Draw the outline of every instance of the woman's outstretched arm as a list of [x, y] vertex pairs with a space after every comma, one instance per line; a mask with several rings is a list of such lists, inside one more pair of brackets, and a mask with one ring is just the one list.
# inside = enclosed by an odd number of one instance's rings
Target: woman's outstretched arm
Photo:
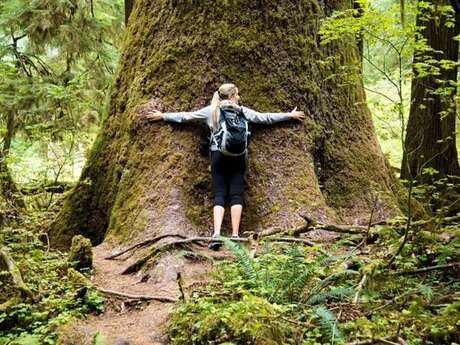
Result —
[[261, 113], [249, 108], [243, 106], [243, 111], [247, 118], [249, 122], [267, 124], [272, 124], [274, 123], [288, 120], [293, 119], [301, 121], [305, 118], [304, 112], [296, 110], [296, 107], [293, 111], [286, 113]]
[[145, 116], [148, 120], [155, 121], [162, 120], [170, 122], [181, 123], [185, 122], [196, 121], [209, 122], [210, 114], [211, 112], [210, 105], [199, 110], [191, 112], [171, 112], [163, 113], [158, 111], [149, 113]]

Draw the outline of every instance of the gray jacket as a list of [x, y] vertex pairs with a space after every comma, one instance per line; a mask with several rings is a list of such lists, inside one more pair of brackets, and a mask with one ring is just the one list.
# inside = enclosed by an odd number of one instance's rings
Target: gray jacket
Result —
[[[210, 105], [199, 110], [191, 112], [176, 112], [164, 113], [163, 119], [166, 121], [179, 123], [191, 121], [195, 121], [206, 122], [211, 129], [211, 107]], [[261, 113], [249, 108], [242, 106], [242, 109], [248, 121], [254, 123], [268, 124], [272, 124], [278, 122], [288, 120], [291, 113]], [[217, 122], [219, 122], [220, 113], [219, 112]]]
[[[210, 105], [199, 110], [191, 112], [178, 112], [164, 113], [164, 121], [180, 123], [192, 121], [206, 122], [209, 128], [212, 129], [211, 122], [211, 107]], [[291, 113], [261, 113], [249, 108], [242, 106], [242, 109], [247, 119], [250, 123], [271, 124], [278, 122], [289, 120]], [[212, 145], [210, 150], [217, 150], [217, 148]], [[219, 123], [220, 111], [217, 119], [217, 123]]]

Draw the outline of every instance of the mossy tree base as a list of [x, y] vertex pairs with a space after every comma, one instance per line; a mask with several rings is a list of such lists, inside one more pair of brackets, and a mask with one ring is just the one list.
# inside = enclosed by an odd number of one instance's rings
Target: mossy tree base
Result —
[[[212, 225], [211, 216], [212, 200], [208, 157], [199, 156], [199, 141], [205, 129], [197, 124], [177, 125], [162, 123], [147, 123], [138, 116], [152, 107], [167, 111], [192, 110], [209, 104], [213, 91], [223, 82], [234, 82], [239, 88], [244, 104], [260, 111], [289, 111], [295, 106], [307, 113], [307, 119], [303, 124], [285, 123], [273, 126], [253, 126], [243, 230], [257, 231], [269, 227], [294, 228], [304, 223], [299, 214], [307, 214], [321, 222], [368, 222], [371, 207], [370, 194], [381, 194], [374, 220], [385, 218], [398, 212], [398, 200], [392, 189], [397, 186], [378, 145], [361, 84], [355, 83], [340, 87], [341, 81], [326, 79], [342, 64], [356, 64], [360, 59], [355, 42], [319, 47], [319, 21], [333, 10], [349, 6], [349, 1], [318, 2], [314, 0], [249, 2], [243, 1], [137, 1], [130, 18], [122, 57], [114, 84], [107, 118], [78, 184], [51, 228], [52, 240], [66, 245], [74, 234], [83, 234], [97, 244], [109, 237], [123, 242], [164, 233], [180, 233], [188, 236], [209, 234]], [[319, 62], [330, 56], [336, 56], [336, 63], [329, 65]]]

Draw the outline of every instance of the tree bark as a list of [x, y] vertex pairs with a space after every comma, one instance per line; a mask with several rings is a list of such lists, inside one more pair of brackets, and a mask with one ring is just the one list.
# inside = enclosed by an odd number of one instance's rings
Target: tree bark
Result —
[[[426, 39], [427, 45], [435, 50], [433, 51], [414, 52], [414, 78], [412, 82], [410, 114], [407, 126], [401, 174], [402, 179], [418, 178], [422, 181], [429, 182], [434, 178], [435, 179], [449, 175], [460, 175], [460, 171], [456, 146], [456, 106], [455, 102], [457, 75], [457, 66], [448, 69], [440, 67], [439, 73], [422, 76], [417, 76], [416, 64], [422, 63], [428, 59], [447, 60], [458, 63], [459, 42], [453, 38], [459, 34], [460, 27], [457, 14], [454, 26], [450, 27], [446, 26], [447, 20], [446, 16], [435, 12], [437, 7], [433, 9], [421, 9], [416, 19], [418, 27], [422, 27], [420, 34], [420, 39]], [[424, 168], [434, 168], [440, 173], [422, 178]], [[428, 3], [437, 6], [444, 6], [449, 5], [449, 0], [433, 0]], [[446, 93], [441, 94], [435, 92], [441, 87], [445, 88]]]
[[12, 176], [6, 160], [7, 160], [10, 150], [12, 139], [14, 135], [14, 127], [15, 115], [14, 111], [10, 110], [7, 115], [6, 124], [6, 130], [5, 134], [3, 138], [3, 145], [0, 151], [0, 195], [8, 201], [17, 210], [25, 207], [25, 204], [23, 200]]
[[[318, 31], [321, 19], [335, 10], [349, 8], [354, 5], [348, 0], [327, 1], [305, 0], [284, 2], [274, 1], [201, 1], [161, 0], [137, 2], [127, 34], [117, 76], [114, 82], [108, 116], [93, 148], [81, 178], [49, 231], [55, 243], [68, 244], [73, 234], [80, 233], [98, 243], [107, 238], [132, 241], [166, 233], [177, 233], [187, 235], [209, 235], [211, 228], [212, 193], [208, 158], [199, 155], [199, 138], [206, 129], [195, 124], [146, 123], [138, 115], [155, 108], [164, 111], [194, 110], [209, 104], [213, 92], [224, 82], [234, 82], [239, 88], [243, 104], [263, 112], [289, 111], [296, 106], [307, 113], [307, 120], [302, 124], [288, 122], [270, 126], [253, 126], [251, 140], [242, 230], [258, 231], [271, 226], [291, 229], [304, 224], [299, 214], [308, 214], [319, 221], [327, 223], [367, 223], [371, 207], [366, 196], [376, 191], [382, 195], [374, 219], [378, 220], [399, 213], [397, 192], [399, 187], [388, 167], [377, 142], [361, 83], [341, 77], [329, 78], [333, 73], [340, 75], [340, 65], [360, 63], [360, 54], [355, 40], [320, 47]], [[332, 55], [336, 61], [332, 64], [319, 63]]]

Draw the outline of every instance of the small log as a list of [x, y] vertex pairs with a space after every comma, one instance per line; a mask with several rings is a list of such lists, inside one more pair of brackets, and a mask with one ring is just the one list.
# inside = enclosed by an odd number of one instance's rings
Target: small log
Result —
[[126, 298], [133, 300], [154, 300], [162, 302], [173, 303], [177, 302], [177, 299], [171, 297], [163, 296], [140, 295], [135, 295], [107, 289], [97, 287], [98, 291], [103, 292], [101, 293], [112, 295], [117, 297]]
[[19, 269], [11, 256], [8, 251], [7, 247], [2, 247], [0, 250], [0, 261], [4, 263], [4, 265], [13, 278], [13, 282], [16, 287], [20, 292], [23, 298], [29, 298], [35, 301], [35, 296], [23, 281], [22, 276]]

